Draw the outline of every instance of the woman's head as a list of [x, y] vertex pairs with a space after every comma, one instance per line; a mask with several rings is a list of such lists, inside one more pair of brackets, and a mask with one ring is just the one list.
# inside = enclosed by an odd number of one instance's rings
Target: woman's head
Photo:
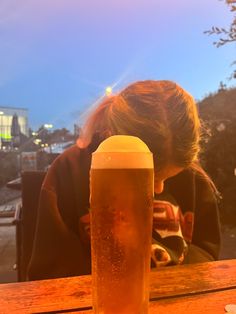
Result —
[[96, 140], [98, 144], [107, 137], [115, 134], [137, 136], [145, 142], [154, 155], [155, 168], [159, 170], [169, 165], [174, 165], [180, 168], [184, 168], [190, 166], [197, 156], [199, 150], [200, 124], [195, 103], [192, 96], [175, 83], [170, 81], [151, 81], [145, 81], [135, 82], [127, 87], [118, 94], [106, 98], [89, 117], [85, 125], [84, 132], [79, 142], [86, 146]]

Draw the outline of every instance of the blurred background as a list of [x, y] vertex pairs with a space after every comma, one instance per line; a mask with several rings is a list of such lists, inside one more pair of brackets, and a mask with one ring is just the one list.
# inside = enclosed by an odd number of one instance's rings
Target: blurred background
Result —
[[106, 93], [115, 93], [130, 82], [147, 79], [166, 79], [176, 81], [195, 97], [203, 124], [201, 162], [216, 184], [221, 196], [219, 203], [223, 242], [221, 258], [236, 258], [236, 67], [236, 0], [181, 0], [173, 2], [162, 0], [77, 1], [79, 0], [0, 0], [0, 193], [0, 282], [16, 281], [16, 251], [15, 226], [12, 222], [15, 209], [21, 202], [21, 191], [18, 184], [22, 171], [45, 171], [56, 157], [77, 140], [86, 115]]

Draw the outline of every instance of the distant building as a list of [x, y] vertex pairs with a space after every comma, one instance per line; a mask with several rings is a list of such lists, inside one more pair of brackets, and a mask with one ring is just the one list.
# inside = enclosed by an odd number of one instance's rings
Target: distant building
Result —
[[1, 141], [0, 145], [4, 143], [5, 142], [10, 142], [12, 138], [11, 132], [12, 124], [13, 117], [14, 115], [18, 117], [18, 121], [21, 133], [27, 136], [29, 135], [28, 132], [28, 109], [23, 108], [7, 107], [0, 106], [0, 137]]

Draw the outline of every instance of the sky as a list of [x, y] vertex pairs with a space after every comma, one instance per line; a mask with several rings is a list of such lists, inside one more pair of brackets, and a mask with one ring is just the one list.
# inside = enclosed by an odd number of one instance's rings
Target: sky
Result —
[[72, 130], [74, 122], [81, 125], [85, 114], [102, 96], [107, 86], [113, 86], [113, 92], [117, 92], [132, 81], [150, 79], [169, 79], [177, 82], [194, 96], [198, 100], [217, 90], [221, 81], [232, 87], [235, 82], [227, 80], [233, 69], [231, 65], [236, 55], [236, 43], [217, 48], [212, 44], [217, 37], [202, 34], [213, 26], [228, 27], [232, 19], [232, 15], [224, 1], [214, 0], [87, 0], [0, 0], [0, 106], [29, 108], [29, 126], [35, 130], [44, 123], [52, 123], [55, 128], [65, 127]]

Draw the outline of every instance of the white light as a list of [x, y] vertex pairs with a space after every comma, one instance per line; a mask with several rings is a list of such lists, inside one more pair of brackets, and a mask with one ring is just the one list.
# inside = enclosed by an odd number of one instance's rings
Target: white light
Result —
[[113, 87], [110, 86], [106, 87], [105, 93], [106, 91], [106, 96], [110, 96], [112, 93], [112, 88]]
[[40, 139], [36, 139], [35, 138], [34, 143], [38, 145], [42, 140]]
[[44, 124], [44, 127], [48, 129], [54, 128], [53, 127], [53, 125], [51, 124]]
[[0, 111], [0, 115], [3, 115], [5, 113], [2, 111]]

